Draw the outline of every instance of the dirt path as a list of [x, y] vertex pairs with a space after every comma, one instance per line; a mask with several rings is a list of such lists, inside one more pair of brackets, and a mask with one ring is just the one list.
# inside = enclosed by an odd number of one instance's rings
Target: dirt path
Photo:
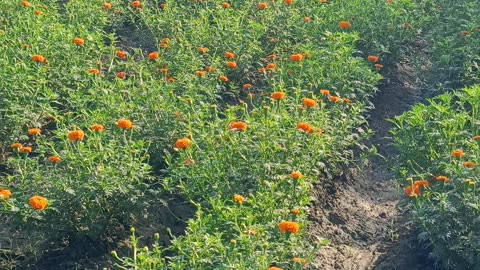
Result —
[[422, 100], [421, 94], [412, 83], [414, 79], [413, 72], [406, 66], [398, 66], [395, 78], [391, 80], [386, 79], [374, 100], [375, 109], [371, 113], [368, 126], [375, 131], [375, 135], [371, 138], [370, 143], [376, 146], [379, 154], [386, 158], [372, 157], [370, 166], [360, 171], [356, 169], [346, 169], [343, 174], [330, 181], [320, 182], [316, 190], [316, 198], [311, 214], [312, 220], [311, 233], [332, 240], [328, 246], [319, 250], [317, 259], [314, 265], [316, 269], [403, 269], [414, 270], [433, 269], [433, 263], [428, 260], [428, 251], [424, 249], [417, 243], [415, 234], [400, 204], [401, 194], [398, 189], [393, 174], [387, 169], [395, 162], [396, 154], [388, 130], [393, 126], [386, 119], [399, 115], [410, 108], [414, 104]]

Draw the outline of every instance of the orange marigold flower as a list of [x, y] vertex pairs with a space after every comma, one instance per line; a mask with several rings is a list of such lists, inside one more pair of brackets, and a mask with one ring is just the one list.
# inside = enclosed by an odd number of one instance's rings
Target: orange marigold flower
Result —
[[205, 74], [205, 72], [203, 71], [196, 71], [196, 75], [200, 76], [204, 76]]
[[166, 68], [162, 68], [161, 67], [160, 72], [164, 73], [167, 73], [168, 72], [168, 68], [164, 67]]
[[287, 5], [291, 5], [293, 2], [293, 0], [285, 0], [285, 4]]
[[298, 210], [300, 209], [295, 209], [297, 208], [291, 210], [291, 212], [292, 214], [297, 215], [298, 215], [300, 211]]
[[165, 44], [170, 42], [172, 40], [168, 37], [163, 38], [161, 39], [161, 43], [165, 43]]
[[417, 186], [412, 189], [412, 185], [411, 187], [410, 185], [405, 188], [405, 194], [410, 197], [416, 197], [420, 195], [420, 190], [418, 186]]
[[267, 56], [267, 58], [274, 59], [278, 58], [277, 57], [277, 55], [275, 54], [271, 54]]
[[248, 235], [255, 235], [256, 234], [256, 230], [252, 229], [247, 229], [249, 230], [245, 230], [242, 232]]
[[303, 59], [303, 55], [301, 54], [293, 54], [292, 56], [291, 54], [290, 60], [293, 62], [298, 62], [302, 60]]
[[297, 258], [299, 257], [295, 257], [291, 260], [295, 263], [297, 263], [301, 264], [305, 266], [307, 265], [307, 261], [305, 259]]
[[197, 48], [198, 51], [205, 54], [206, 53], [208, 52], [208, 49], [203, 47], [201, 47]]
[[330, 95], [330, 91], [325, 89], [320, 89], [320, 93], [323, 95], [328, 96]]
[[10, 147], [10, 148], [15, 149], [20, 149], [22, 146], [22, 144], [18, 143], [13, 143], [15, 144], [11, 144]]
[[35, 10], [34, 13], [36, 15], [41, 15], [42, 13], [43, 12], [39, 10]]
[[33, 55], [32, 57], [32, 61], [41, 63], [46, 62], [46, 58], [41, 55]]
[[95, 68], [93, 69], [89, 69], [88, 72], [90, 74], [95, 74], [96, 75], [100, 73], [101, 72], [97, 69]]
[[84, 136], [84, 132], [80, 130], [73, 130], [68, 133], [68, 139], [71, 141], [83, 140]]
[[263, 73], [264, 73], [268, 70], [267, 69], [262, 67], [263, 68], [259, 68], [258, 71], [258, 72]]
[[267, 64], [265, 68], [268, 70], [272, 70], [276, 69], [276, 65], [272, 63], [268, 63], [270, 64]]
[[230, 4], [226, 2], [223, 2], [222, 5], [223, 8], [230, 8]]
[[26, 49], [30, 47], [30, 45], [26, 44], [22, 44], [22, 48]]
[[475, 167], [475, 163], [473, 162], [463, 162], [463, 167], [472, 169], [473, 168]]
[[167, 4], [160, 4], [160, 7], [163, 9], [167, 7]]
[[133, 123], [129, 120], [125, 119], [121, 119], [117, 121], [116, 124], [119, 128], [124, 129], [132, 129], [133, 127]]
[[374, 63], [378, 62], [379, 58], [379, 57], [371, 55], [369, 55], [367, 59], [369, 61], [376, 62]]
[[259, 3], [257, 7], [262, 10], [267, 8], [268, 7], [266, 3]]
[[20, 5], [24, 7], [29, 7], [31, 5], [30, 2], [26, 1], [21, 1]]
[[236, 203], [243, 204], [245, 202], [245, 198], [243, 196], [236, 194], [233, 197], [233, 198]]
[[168, 48], [168, 44], [164, 43], [162, 43], [158, 45], [161, 46], [159, 47], [166, 49]]
[[223, 82], [228, 82], [229, 81], [228, 77], [222, 75], [222, 76], [219, 77], [219, 80]]
[[151, 52], [148, 56], [149, 60], [154, 60], [159, 58], [159, 53], [157, 52]]
[[302, 174], [298, 171], [293, 171], [295, 172], [291, 172], [290, 175], [293, 179], [298, 179], [302, 177]]
[[116, 78], [123, 79], [127, 78], [126, 77], [126, 73], [122, 71], [123, 72], [119, 72], [116, 74]]
[[339, 28], [343, 29], [351, 27], [351, 26], [350, 22], [346, 21], [340, 21], [338, 25], [339, 27]]
[[122, 51], [117, 51], [115, 54], [118, 58], [123, 59], [127, 58], [126, 57], [126, 52]]
[[47, 206], [48, 202], [47, 201], [44, 197], [40, 196], [34, 196], [29, 199], [29, 204], [33, 209], [38, 210], [44, 210]]
[[191, 144], [191, 140], [187, 138], [181, 138], [183, 139], [178, 139], [175, 144], [175, 147], [181, 149], [185, 149], [189, 148]]
[[335, 96], [329, 96], [328, 99], [329, 101], [337, 103], [342, 101], [343, 100], [339, 97]]
[[93, 131], [102, 132], [104, 130], [104, 126], [100, 124], [95, 124], [91, 126], [91, 128]]
[[449, 182], [449, 178], [448, 178], [445, 176], [438, 176], [437, 175], [436, 180], [445, 182], [445, 183]]
[[37, 128], [30, 128], [32, 129], [28, 129], [28, 135], [34, 136], [32, 135], [37, 135], [41, 134], [41, 129]]
[[453, 157], [457, 157], [459, 158], [464, 156], [465, 154], [462, 150], [458, 149], [452, 151], [452, 155]]
[[232, 59], [235, 57], [234, 53], [230, 52], [226, 52], [224, 55], [225, 58]]
[[420, 181], [415, 181], [413, 184], [414, 187], [424, 187], [424, 188], [428, 187], [428, 182], [425, 180], [418, 180]]
[[215, 68], [210, 66], [206, 66], [204, 69], [206, 70], [204, 71], [210, 72], [214, 72], [216, 69]]
[[351, 100], [347, 98], [343, 98], [343, 101], [346, 103], [350, 103], [351, 101]]
[[283, 92], [273, 92], [271, 96], [272, 99], [275, 100], [281, 100], [285, 98], [285, 93]]
[[272, 266], [267, 269], [269, 270], [283, 270], [283, 268], [281, 268]]
[[0, 201], [5, 200], [9, 200], [7, 199], [11, 198], [11, 191], [6, 189], [1, 189], [0, 187]]
[[316, 106], [317, 102], [315, 100], [308, 98], [303, 98], [303, 105], [306, 107], [312, 107]]
[[108, 10], [112, 8], [112, 5], [109, 3], [107, 2], [106, 1], [103, 5], [106, 10]]
[[141, 2], [139, 1], [132, 1], [131, 4], [132, 7], [140, 7], [141, 6]]
[[235, 62], [227, 62], [227, 67], [235, 69], [236, 67], [237, 69], [237, 63]]
[[301, 122], [297, 124], [297, 129], [304, 132], [311, 133], [309, 134], [313, 133], [313, 130], [309, 123], [303, 122]]
[[250, 84], [245, 84], [241, 87], [244, 89], [248, 89], [252, 88], [252, 85]]
[[282, 221], [279, 225], [279, 229], [281, 233], [290, 233], [294, 234], [298, 233], [299, 229], [299, 224], [295, 222], [287, 221]]
[[236, 131], [237, 130], [245, 131], [247, 128], [247, 124], [244, 122], [234, 122], [230, 123], [230, 127], [229, 125], [230, 130]]
[[19, 153], [32, 153], [32, 147], [25, 146], [27, 147], [22, 147], [18, 149]]
[[75, 37], [77, 38], [73, 38], [73, 43], [76, 43], [74, 44], [81, 46], [85, 44], [83, 43], [85, 43], [83, 39], [79, 38]]
[[474, 136], [472, 139], [476, 141], [480, 140], [480, 135], [476, 135], [478, 136]]
[[304, 17], [303, 21], [304, 19], [304, 22], [310, 22], [310, 18], [308, 17]]
[[59, 163], [61, 160], [62, 159], [58, 156], [49, 156], [48, 159], [50, 162], [55, 163]]
[[374, 68], [375, 67], [379, 69], [382, 69], [383, 67], [383, 65], [379, 64], [374, 64]]

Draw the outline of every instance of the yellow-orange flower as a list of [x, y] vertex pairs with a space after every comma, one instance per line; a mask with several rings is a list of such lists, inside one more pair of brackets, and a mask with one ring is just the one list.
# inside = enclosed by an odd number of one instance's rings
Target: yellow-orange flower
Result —
[[223, 2], [222, 5], [223, 8], [229, 8], [230, 6], [230, 4], [226, 2]]
[[21, 1], [20, 5], [24, 7], [29, 7], [31, 4], [27, 1]]
[[287, 5], [291, 5], [293, 1], [294, 0], [285, 0], [285, 4]]
[[119, 72], [116, 74], [116, 78], [123, 79], [127, 78], [126, 77], [126, 72], [121, 71], [123, 72]]
[[281, 268], [272, 266], [267, 269], [269, 270], [283, 270], [283, 268]]
[[472, 169], [473, 168], [475, 167], [475, 163], [473, 162], [463, 162], [463, 167]]
[[36, 15], [41, 15], [42, 13], [43, 12], [39, 10], [35, 10], [34, 13]]
[[476, 141], [480, 140], [480, 135], [476, 135], [478, 136], [474, 136], [472, 139]]
[[227, 62], [227, 67], [234, 69], [237, 68], [237, 63], [235, 62]]
[[22, 147], [18, 149], [19, 153], [32, 153], [32, 151], [33, 151], [31, 147], [25, 146], [27, 147]]
[[200, 76], [204, 76], [205, 74], [205, 72], [203, 71], [196, 71], [196, 75]]
[[245, 131], [247, 128], [247, 124], [244, 122], [234, 122], [230, 123], [230, 127], [229, 125], [230, 130], [236, 131], [237, 130]]
[[297, 62], [302, 61], [303, 57], [303, 55], [301, 54], [293, 54], [292, 56], [291, 54], [290, 60], [293, 62]]
[[295, 172], [291, 172], [290, 175], [293, 179], [300, 179], [302, 176], [301, 172], [297, 171], [293, 171]]
[[6, 189], [1, 189], [0, 187], [0, 201], [5, 200], [9, 200], [7, 199], [11, 198], [11, 191]]
[[266, 3], [259, 3], [257, 7], [262, 10], [267, 8], [268, 7]]
[[297, 258], [299, 257], [295, 257], [291, 260], [295, 263], [297, 263], [301, 264], [305, 266], [307, 265], [307, 261], [305, 259]]
[[126, 57], [126, 53], [123, 51], [117, 51], [115, 54], [118, 58], [123, 59], [127, 58]]
[[38, 210], [44, 210], [47, 206], [48, 202], [46, 201], [48, 200], [41, 196], [34, 196], [29, 199], [29, 204], [33, 209]]
[[382, 69], [383, 67], [383, 65], [379, 64], [374, 64], [374, 68], [375, 67], [379, 69]]
[[225, 58], [232, 59], [235, 57], [234, 53], [230, 52], [226, 52], [224, 55]]
[[125, 119], [121, 119], [117, 121], [116, 124], [119, 128], [124, 129], [132, 129], [133, 127], [133, 123], [129, 120]]
[[265, 68], [268, 70], [272, 70], [276, 69], [276, 65], [272, 63], [268, 63], [270, 64], [267, 64]]
[[243, 204], [245, 200], [245, 198], [243, 196], [236, 194], [233, 197], [233, 198], [236, 203]]
[[351, 27], [351, 24], [347, 21], [340, 21], [338, 25], [339, 27], [339, 28], [343, 29]]
[[413, 188], [409, 185], [410, 186], [406, 186], [405, 190], [405, 194], [410, 197], [416, 197], [420, 195], [420, 190], [418, 186], [417, 186]]
[[166, 49], [168, 48], [168, 44], [164, 43], [160, 43], [162, 44], [159, 44], [159, 47]]
[[371, 55], [369, 55], [367, 59], [369, 61], [376, 62], [374, 63], [378, 62], [379, 58], [379, 57]]
[[320, 89], [320, 93], [323, 95], [328, 96], [330, 95], [330, 91], [325, 89]]
[[28, 129], [28, 135], [34, 136], [32, 135], [37, 135], [41, 134], [41, 129], [37, 128], [30, 128], [32, 129]]
[[245, 84], [241, 87], [244, 89], [248, 89], [252, 88], [252, 85], [250, 84]]
[[22, 146], [22, 144], [18, 143], [14, 143], [10, 145], [10, 148], [15, 149], [20, 149]]
[[207, 72], [215, 72], [216, 69], [215, 68], [210, 66], [207, 66], [203, 69]]
[[329, 101], [337, 103], [341, 102], [343, 100], [339, 97], [335, 96], [329, 96], [328, 99]]
[[62, 159], [58, 156], [49, 156], [48, 159], [50, 162], [55, 163], [59, 163], [61, 160]]
[[32, 61], [40, 63], [43, 63], [47, 61], [46, 58], [41, 55], [33, 55], [32, 57]]
[[112, 8], [112, 5], [109, 3], [107, 2], [106, 1], [103, 5], [106, 10], [108, 10]]
[[436, 180], [445, 182], [445, 183], [449, 182], [449, 178], [448, 178], [445, 176], [438, 176], [437, 175]]
[[288, 221], [284, 221], [279, 224], [279, 229], [281, 233], [290, 233], [294, 234], [298, 233], [299, 229], [299, 224], [295, 222]]
[[206, 53], [208, 52], [208, 49], [203, 47], [201, 47], [197, 48], [198, 51], [205, 54]]
[[92, 69], [88, 70], [88, 73], [91, 74], [95, 74], [96, 75], [100, 73], [100, 71], [99, 70], [94, 68], [95, 69]]
[[303, 122], [301, 122], [297, 124], [297, 128], [298, 130], [312, 134], [313, 132], [313, 130], [309, 123]]
[[141, 2], [139, 1], [132, 1], [131, 4], [132, 7], [140, 7], [141, 6]]
[[71, 141], [76, 141], [83, 140], [84, 136], [84, 132], [80, 130], [73, 130], [68, 133], [68, 139]]
[[300, 209], [295, 209], [297, 208], [293, 209], [292, 208], [291, 213], [294, 215], [298, 215], [300, 211], [298, 210]]
[[104, 130], [104, 126], [100, 124], [95, 124], [91, 126], [91, 128], [93, 131], [102, 132]]
[[459, 158], [464, 156], [465, 154], [462, 150], [458, 149], [452, 151], [452, 155], [453, 157], [457, 157]]
[[148, 56], [149, 60], [155, 60], [159, 58], [159, 53], [157, 52], [151, 52]]
[[84, 45], [84, 40], [80, 38], [76, 37], [77, 38], [73, 38], [73, 43], [75, 43], [75, 44], [80, 46]]
[[285, 93], [283, 92], [273, 92], [271, 96], [272, 99], [275, 100], [281, 100], [285, 98]]
[[181, 149], [185, 149], [189, 148], [191, 144], [191, 140], [187, 138], [181, 138], [183, 139], [178, 139], [175, 144], [175, 147]]
[[303, 21], [304, 19], [304, 22], [310, 22], [310, 18], [308, 17], [304, 17]]
[[304, 106], [307, 107], [312, 107], [316, 106], [317, 102], [315, 100], [308, 98], [303, 98], [303, 100], [302, 101]]
[[222, 76], [219, 77], [219, 80], [223, 82], [228, 82], [229, 81], [228, 77], [222, 75]]

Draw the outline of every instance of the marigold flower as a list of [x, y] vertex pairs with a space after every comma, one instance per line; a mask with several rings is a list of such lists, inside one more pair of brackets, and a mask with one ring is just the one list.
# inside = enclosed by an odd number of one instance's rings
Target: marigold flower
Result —
[[219, 77], [219, 80], [223, 82], [228, 82], [229, 81], [228, 77], [222, 75], [222, 76]]
[[475, 184], [475, 182], [470, 179], [467, 179], [462, 182], [465, 184], [469, 184], [467, 185], [474, 186]]
[[95, 74], [96, 75], [100, 73], [101, 72], [97, 69], [95, 68], [93, 69], [89, 69], [88, 72], [90, 74]]
[[293, 62], [297, 62], [302, 61], [303, 57], [303, 55], [301, 54], [293, 54], [292, 56], [291, 54], [290, 60]]
[[214, 72], [216, 69], [215, 68], [210, 66], [206, 66], [204, 69], [206, 70], [204, 71], [210, 72]]
[[330, 95], [330, 91], [325, 89], [320, 89], [320, 93], [323, 95], [328, 96]]
[[93, 131], [102, 132], [104, 130], [104, 126], [100, 124], [95, 124], [91, 126], [91, 128]]
[[115, 54], [118, 58], [123, 59], [127, 58], [126, 57], [126, 53], [123, 51], [117, 51]]
[[464, 156], [465, 154], [462, 150], [458, 149], [452, 151], [452, 155], [453, 157], [457, 157], [459, 158]]
[[24, 147], [19, 148], [19, 153], [32, 153], [32, 147], [26, 146]]
[[205, 72], [203, 71], [196, 71], [196, 75], [200, 76], [204, 76], [205, 74]]
[[234, 69], [237, 68], [237, 63], [235, 62], [227, 62], [227, 67]]
[[245, 198], [243, 196], [236, 194], [233, 197], [233, 198], [236, 203], [243, 204], [245, 200]]
[[346, 103], [350, 103], [351, 101], [351, 100], [347, 98], [343, 98], [343, 101]]
[[241, 87], [244, 89], [248, 89], [252, 88], [252, 85], [250, 84], [245, 84]]
[[11, 198], [11, 191], [7, 189], [1, 189], [0, 187], [0, 201], [5, 200], [9, 200], [7, 199]]
[[181, 149], [185, 149], [189, 148], [191, 144], [191, 140], [187, 138], [181, 138], [183, 139], [178, 139], [175, 144], [175, 147]]
[[438, 176], [437, 175], [436, 180], [445, 182], [445, 183], [449, 182], [449, 178], [448, 178], [445, 176]]
[[75, 44], [80, 46], [84, 45], [84, 40], [80, 38], [79, 38], [75, 37], [77, 38], [73, 38], [73, 43], [75, 43]]
[[475, 163], [473, 162], [463, 162], [463, 167], [472, 169], [473, 168], [475, 167]]
[[27, 44], [22, 44], [22, 48], [27, 49], [31, 46]]
[[159, 53], [157, 52], [151, 52], [148, 56], [149, 60], [154, 60], [159, 58]]
[[41, 129], [37, 128], [30, 128], [32, 129], [28, 129], [28, 135], [34, 136], [32, 135], [37, 135], [41, 134]]
[[26, 1], [21, 1], [20, 5], [24, 7], [29, 7], [31, 5], [30, 2]]
[[287, 5], [291, 5], [293, 2], [293, 0], [285, 0], [285, 4]]
[[132, 7], [140, 7], [141, 6], [141, 2], [139, 1], [132, 1], [131, 4]]
[[347, 21], [340, 21], [338, 25], [339, 27], [339, 28], [343, 29], [351, 27], [351, 24]]
[[133, 123], [129, 120], [125, 119], [121, 119], [117, 121], [116, 124], [119, 128], [124, 129], [132, 129], [133, 127]]
[[337, 103], [341, 102], [343, 100], [339, 97], [335, 96], [329, 96], [328, 99], [329, 101]]
[[46, 201], [48, 200], [41, 196], [34, 196], [29, 199], [29, 204], [33, 209], [38, 210], [44, 210], [47, 206], [48, 202]]
[[420, 190], [418, 186], [413, 188], [413, 190], [411, 185], [410, 187], [410, 185], [405, 188], [405, 194], [410, 197], [416, 197], [420, 195]]
[[160, 4], [160, 7], [163, 9], [167, 7], [167, 4]]
[[208, 49], [203, 47], [201, 47], [197, 48], [198, 51], [205, 54], [206, 53], [208, 52]]
[[73, 130], [68, 133], [68, 138], [70, 141], [74, 141], [83, 140], [84, 136], [84, 132], [80, 130]]
[[277, 55], [275, 54], [271, 54], [267, 56], [267, 58], [274, 59], [278, 58], [277, 57]]
[[292, 208], [291, 213], [294, 215], [298, 215], [300, 211], [298, 210], [300, 209], [295, 209], [297, 208], [293, 209]]
[[167, 49], [168, 48], [168, 44], [164, 43], [161, 43], [159, 46], [162, 48]]
[[273, 92], [271, 96], [272, 99], [275, 100], [281, 100], [285, 98], [285, 93], [283, 92]]
[[291, 260], [295, 263], [298, 263], [304, 265], [302, 266], [306, 266], [307, 265], [307, 261], [305, 259], [297, 258], [299, 257], [295, 257]]
[[61, 160], [62, 159], [58, 156], [49, 156], [48, 159], [50, 162], [55, 163], [59, 163]]
[[234, 53], [230, 52], [226, 52], [224, 55], [225, 58], [232, 59], [235, 57]]
[[229, 127], [231, 131], [232, 130], [235, 131], [239, 130], [244, 131], [247, 129], [247, 124], [244, 122], [232, 122]]
[[272, 266], [267, 269], [269, 270], [283, 270], [283, 268], [280, 268]]
[[272, 63], [268, 63], [270, 64], [267, 64], [265, 68], [268, 70], [272, 70], [276, 69], [276, 65]]
[[33, 55], [32, 57], [32, 61], [40, 63], [46, 62], [47, 61], [46, 58], [41, 55]]
[[304, 19], [304, 22], [310, 22], [310, 18], [308, 17], [304, 17], [303, 21]]
[[11, 144], [10, 147], [10, 148], [14, 149], [18, 149], [22, 147], [22, 144], [18, 143], [13, 143], [15, 144]]
[[428, 182], [425, 180], [418, 180], [420, 181], [415, 181], [413, 184], [414, 187], [424, 187], [424, 188], [428, 187]]
[[383, 65], [379, 64], [374, 64], [375, 69], [376, 68], [381, 69], [383, 68]]
[[476, 135], [478, 136], [474, 136], [472, 139], [476, 141], [480, 140], [480, 135]]
[[303, 122], [301, 122], [297, 124], [297, 128], [298, 130], [312, 134], [313, 132], [313, 130], [309, 123]]
[[302, 174], [298, 171], [293, 171], [295, 172], [291, 172], [290, 175], [292, 178], [297, 180], [298, 179], [302, 177]]
[[367, 59], [369, 61], [376, 62], [374, 63], [378, 62], [379, 58], [379, 57], [371, 55], [369, 55]]
[[126, 77], [126, 73], [122, 71], [123, 72], [119, 72], [116, 74], [116, 78], [123, 79], [127, 78]]
[[106, 10], [108, 10], [112, 8], [112, 5], [109, 3], [107, 2], [106, 1], [103, 5]]
[[167, 73], [168, 72], [168, 68], [164, 67], [166, 68], [162, 68], [161, 67], [160, 72], [164, 73]]
[[39, 10], [35, 10], [34, 13], [35, 15], [39, 15], [43, 14], [43, 12]]
[[295, 222], [288, 221], [284, 221], [279, 224], [279, 229], [281, 233], [286, 233], [286, 232], [294, 234], [298, 233], [299, 229], [299, 224]]
[[252, 229], [247, 229], [249, 230], [245, 230], [242, 232], [248, 235], [255, 235], [256, 234], [256, 230]]
[[223, 2], [222, 5], [223, 8], [230, 8], [230, 4], [226, 2]]
[[170, 42], [172, 40], [168, 37], [163, 38], [161, 39], [161, 43], [165, 43], [165, 44]]
[[257, 7], [262, 10], [267, 8], [268, 7], [266, 3], [259, 3]]
[[307, 107], [312, 107], [316, 106], [317, 102], [315, 100], [308, 98], [303, 98], [303, 100], [302, 101], [304, 106]]

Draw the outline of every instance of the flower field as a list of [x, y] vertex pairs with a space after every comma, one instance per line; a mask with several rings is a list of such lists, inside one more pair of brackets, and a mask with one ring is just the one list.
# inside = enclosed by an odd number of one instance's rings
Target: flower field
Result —
[[[11, 258], [0, 252], [0, 266], [10, 269], [30, 267], [48, 251], [77, 239], [90, 239], [94, 242], [129, 234], [128, 249], [110, 250], [113, 262], [98, 266], [113, 269], [323, 269], [315, 253], [330, 241], [309, 232], [312, 192], [320, 181], [330, 181], [348, 166], [364, 166], [378, 149], [367, 142], [373, 132], [368, 126], [368, 117], [382, 78], [394, 76], [394, 64], [418, 53], [415, 47], [420, 39], [431, 47], [421, 55], [432, 62], [411, 64], [429, 72], [419, 72], [427, 90], [443, 91], [480, 82], [479, 68], [479, 2], [455, 3], [431, 0], [345, 1], [324, 0], [246, 1], [181, 0], [113, 1], [86, 0], [54, 1], [33, 0], [29, 1], [5, 1], [0, 4], [0, 217], [7, 230], [28, 239], [16, 242], [21, 259]], [[400, 178], [412, 177], [411, 182], [401, 182], [422, 238], [433, 246], [433, 252], [445, 266], [475, 265], [478, 261], [477, 226], [467, 223], [478, 215], [475, 180], [479, 88], [474, 86], [461, 92], [447, 93], [432, 101], [430, 106], [419, 105], [393, 121], [397, 127], [391, 131], [400, 150], [396, 169]], [[159, 219], [157, 210], [178, 198], [196, 213], [185, 220], [186, 228], [180, 235], [172, 235], [169, 222]], [[153, 228], [159, 232], [145, 242], [139, 234], [141, 226]], [[443, 220], [452, 236], [446, 239], [441, 235], [437, 220]], [[464, 8], [465, 22], [455, 21], [460, 8]], [[431, 175], [435, 177], [435, 186], [425, 180]]]

